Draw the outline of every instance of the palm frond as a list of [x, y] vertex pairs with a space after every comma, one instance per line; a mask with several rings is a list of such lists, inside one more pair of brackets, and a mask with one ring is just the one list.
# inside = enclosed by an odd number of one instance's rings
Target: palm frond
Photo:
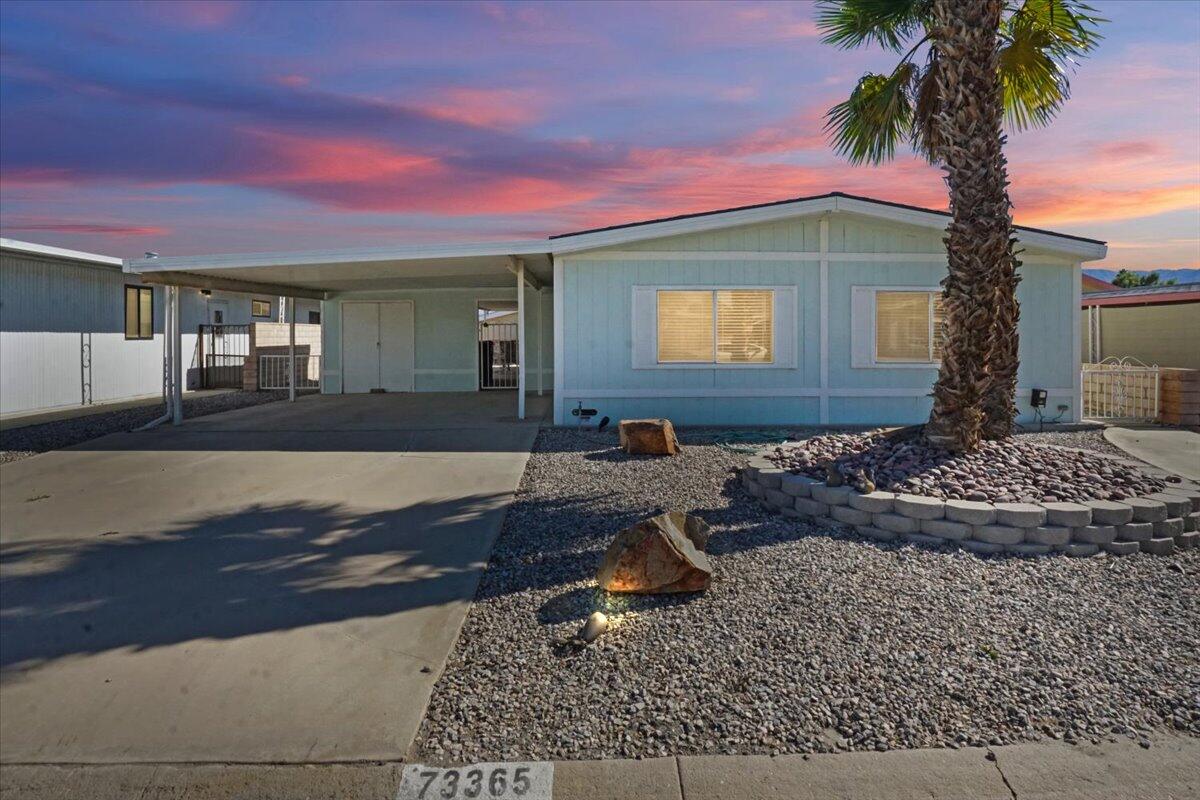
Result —
[[941, 109], [942, 95], [938, 80], [941, 63], [937, 48], [930, 47], [926, 64], [914, 79], [915, 89], [914, 109], [910, 136], [914, 149], [931, 162], [937, 162], [941, 140], [940, 129], [937, 120], [937, 115]]
[[821, 0], [817, 7], [816, 25], [824, 34], [822, 41], [845, 50], [874, 42], [887, 49], [899, 52], [910, 37], [923, 30], [929, 15], [930, 0]]
[[860, 79], [848, 100], [835, 106], [827, 113], [825, 130], [829, 133], [835, 150], [854, 164], [872, 163], [877, 164], [894, 157], [896, 147], [909, 134], [913, 117], [913, 101], [914, 79], [919, 71], [910, 61], [901, 63], [891, 75], [868, 73]]

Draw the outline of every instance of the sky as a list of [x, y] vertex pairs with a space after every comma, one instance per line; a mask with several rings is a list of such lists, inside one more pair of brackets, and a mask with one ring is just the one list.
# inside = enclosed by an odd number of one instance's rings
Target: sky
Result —
[[[944, 210], [947, 199], [940, 171], [904, 150], [885, 166], [851, 167], [833, 152], [823, 131], [823, 116], [867, 70], [889, 70], [897, 56], [874, 49], [843, 51], [821, 43], [810, 3], [481, 3], [21, 2], [0, 2], [0, 232], [7, 237], [125, 257], [153, 250], [165, 256], [541, 237], [601, 225], [840, 191]], [[1068, 105], [1049, 128], [1010, 134], [1007, 151], [1016, 222], [1109, 241], [1108, 268], [1200, 267], [1200, 1], [1092, 1], [1107, 22], [1099, 49], [1077, 67]]]

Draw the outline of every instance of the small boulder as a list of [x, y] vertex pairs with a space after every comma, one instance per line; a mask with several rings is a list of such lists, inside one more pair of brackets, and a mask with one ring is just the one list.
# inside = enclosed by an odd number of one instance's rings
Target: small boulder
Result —
[[635, 420], [621, 420], [619, 424], [619, 437], [620, 447], [630, 454], [675, 455], [680, 447], [671, 422], [666, 419], [637, 419]]
[[597, 581], [602, 589], [612, 592], [637, 593], [666, 593], [699, 591], [707, 588], [711, 581], [712, 567], [704, 551], [710, 532], [708, 525], [702, 519], [680, 512], [669, 512], [642, 521], [620, 532], [606, 551], [597, 574]]

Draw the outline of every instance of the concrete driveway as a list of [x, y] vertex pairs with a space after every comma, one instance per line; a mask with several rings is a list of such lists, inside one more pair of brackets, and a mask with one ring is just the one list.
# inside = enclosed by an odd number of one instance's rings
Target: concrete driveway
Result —
[[547, 399], [530, 398], [531, 420], [516, 424], [512, 393], [501, 394], [318, 396], [220, 414], [149, 432], [122, 434], [7, 465], [0, 470], [0, 760], [7, 763], [290, 762], [393, 760], [404, 756], [472, 598], [509, 499], [520, 478]]

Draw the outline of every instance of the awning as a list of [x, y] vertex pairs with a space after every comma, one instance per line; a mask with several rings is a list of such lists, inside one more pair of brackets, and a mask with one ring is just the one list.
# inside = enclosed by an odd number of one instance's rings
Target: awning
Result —
[[320, 299], [327, 293], [412, 288], [512, 287], [517, 258], [523, 261], [528, 282], [536, 286], [552, 283], [552, 260], [546, 239], [482, 244], [449, 244], [349, 250], [142, 258], [125, 260], [124, 271], [139, 274], [145, 282], [253, 293], [265, 293]]

